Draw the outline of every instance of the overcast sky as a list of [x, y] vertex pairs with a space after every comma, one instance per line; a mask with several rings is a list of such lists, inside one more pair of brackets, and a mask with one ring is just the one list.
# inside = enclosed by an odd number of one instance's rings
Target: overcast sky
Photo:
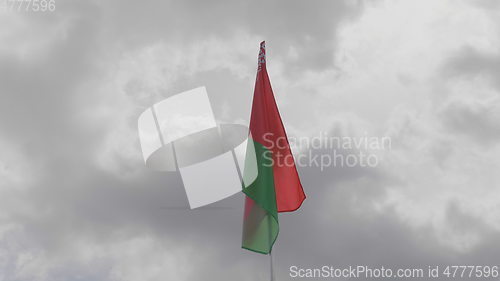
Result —
[[[383, 152], [377, 168], [299, 167], [299, 173], [308, 198], [298, 212], [280, 215], [281, 230], [275, 249], [277, 280], [288, 280], [289, 266], [354, 266], [425, 267], [429, 265], [498, 265], [500, 258], [500, 97], [500, 5], [496, 0], [332, 1], [75, 1], [57, 0], [55, 12], [0, 11], [0, 281], [117, 280], [129, 281], [184, 280], [268, 280], [268, 258], [240, 248], [243, 201], [241, 194], [197, 210], [190, 210], [179, 174], [148, 171], [142, 159], [137, 131], [137, 117], [150, 105], [174, 94], [205, 84], [218, 122], [248, 123], [260, 41], [267, 40], [267, 68], [289, 137], [313, 137], [324, 131], [334, 136], [390, 136], [392, 149]], [[311, 154], [325, 153], [312, 149]]]

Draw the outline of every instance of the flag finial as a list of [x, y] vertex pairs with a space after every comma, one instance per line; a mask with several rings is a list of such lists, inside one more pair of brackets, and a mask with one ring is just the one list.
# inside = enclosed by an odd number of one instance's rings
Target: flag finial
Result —
[[265, 65], [266, 61], [265, 43], [265, 41], [262, 41], [260, 44], [260, 49], [258, 59], [258, 71], [260, 71], [261, 70], [263, 65]]

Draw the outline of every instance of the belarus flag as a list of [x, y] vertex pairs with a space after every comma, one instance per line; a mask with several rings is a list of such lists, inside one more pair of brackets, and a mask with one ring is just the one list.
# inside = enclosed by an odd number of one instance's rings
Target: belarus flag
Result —
[[279, 230], [278, 213], [295, 211], [299, 208], [306, 197], [303, 190], [275, 100], [266, 68], [265, 42], [261, 42], [258, 60], [258, 67], [250, 123], [250, 130], [245, 167], [243, 174], [243, 180], [245, 184], [243, 191], [246, 195], [244, 218], [242, 247], [249, 250], [264, 254], [269, 254], [278, 235]]

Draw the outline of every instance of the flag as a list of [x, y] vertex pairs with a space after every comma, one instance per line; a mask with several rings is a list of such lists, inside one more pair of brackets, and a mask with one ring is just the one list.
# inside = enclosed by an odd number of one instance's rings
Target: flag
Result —
[[[277, 106], [274, 97], [266, 68], [266, 61], [265, 42], [261, 42], [258, 60], [258, 66], [250, 122], [250, 129], [246, 162], [254, 161], [256, 165], [245, 165], [243, 174], [244, 184], [251, 173], [247, 167], [256, 166], [256, 176], [249, 185], [245, 184], [242, 191], [246, 194], [244, 216], [242, 247], [252, 251], [269, 255], [279, 232], [278, 213], [295, 211], [299, 208], [306, 197], [303, 190]], [[253, 157], [249, 157], [248, 151], [255, 153]]]

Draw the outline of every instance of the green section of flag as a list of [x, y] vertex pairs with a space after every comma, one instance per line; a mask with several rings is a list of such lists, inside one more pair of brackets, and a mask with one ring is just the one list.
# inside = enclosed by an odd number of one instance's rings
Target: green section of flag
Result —
[[[246, 195], [242, 247], [252, 251], [264, 254], [270, 253], [273, 245], [278, 235], [279, 228], [276, 198], [274, 187], [274, 179], [271, 152], [258, 142], [253, 141], [249, 138], [248, 146], [252, 145], [255, 150], [255, 157], [246, 157], [246, 159], [254, 159], [255, 163], [245, 163], [245, 167], [244, 174], [248, 172], [246, 167], [257, 167], [257, 177], [249, 186], [243, 187], [243, 191]], [[250, 148], [246, 151], [252, 151]]]

